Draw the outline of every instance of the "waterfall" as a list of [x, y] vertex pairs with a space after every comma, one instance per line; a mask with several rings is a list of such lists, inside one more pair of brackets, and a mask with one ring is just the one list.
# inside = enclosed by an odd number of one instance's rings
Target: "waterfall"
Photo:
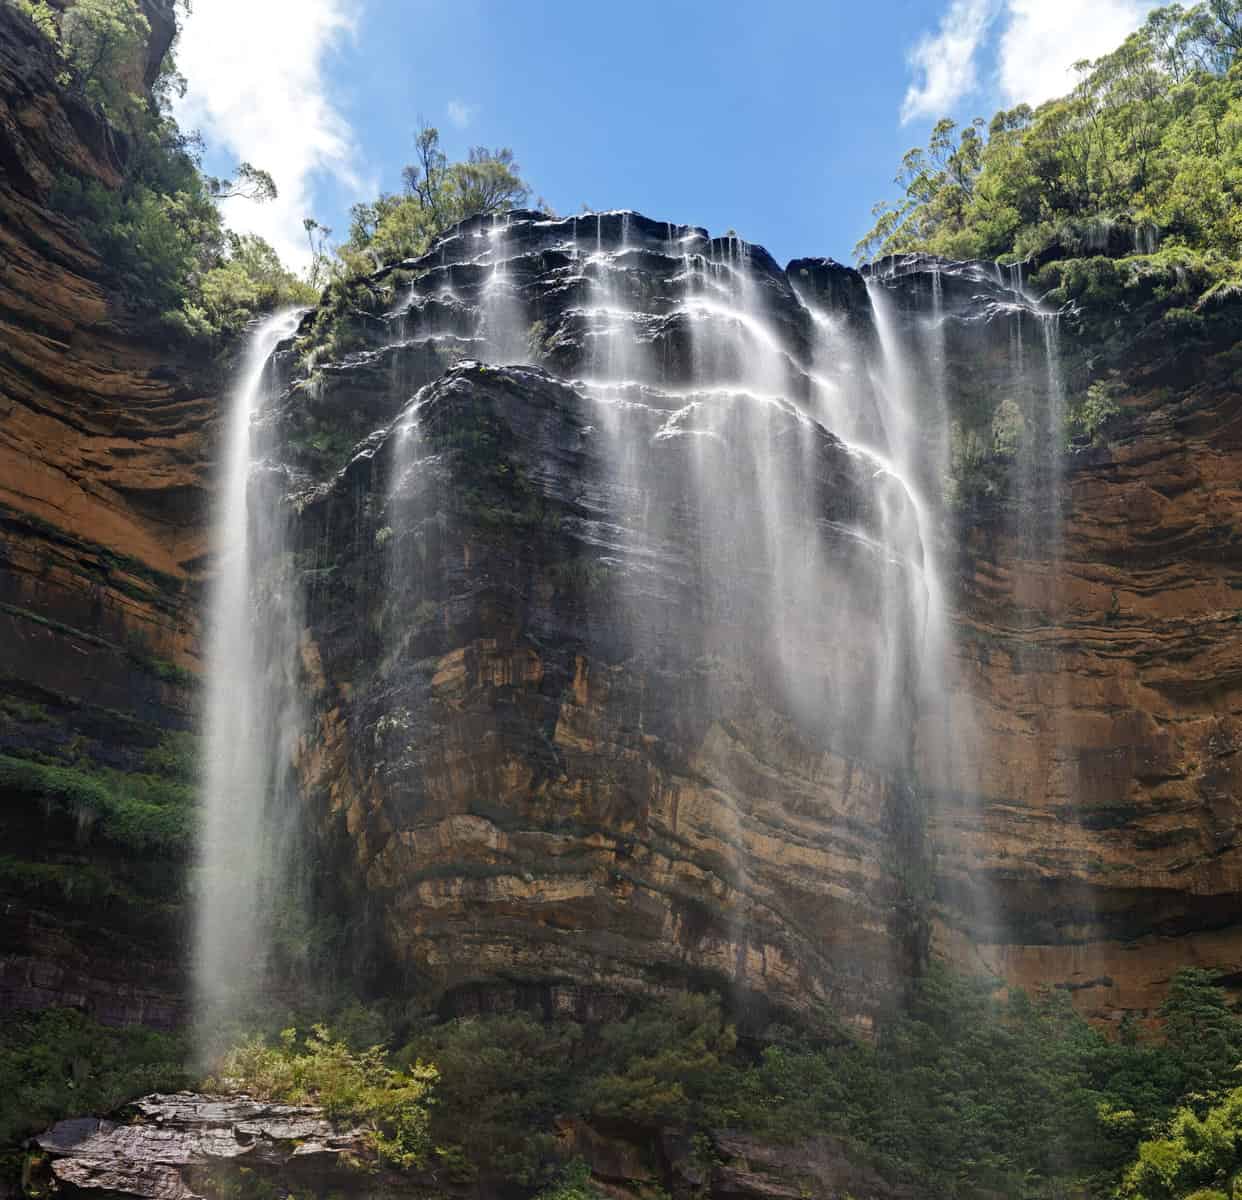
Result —
[[300, 723], [294, 683], [299, 627], [297, 602], [282, 574], [284, 551], [283, 524], [269, 513], [251, 512], [253, 476], [252, 423], [267, 395], [272, 351], [297, 328], [298, 312], [284, 312], [268, 318], [251, 334], [228, 413], [212, 546], [217, 572], [209, 598], [207, 647], [206, 752], [200, 837], [194, 991], [200, 1030], [209, 1032], [242, 1015], [258, 994], [268, 960], [276, 905], [280, 903], [287, 847], [276, 813]]
[[[235, 396], [216, 536], [221, 572], [212, 596], [207, 788], [196, 982], [200, 1013], [208, 1027], [243, 1013], [275, 959], [287, 907], [299, 908], [293, 764], [311, 724], [298, 699], [304, 658], [323, 660], [352, 761], [321, 789], [387, 888], [416, 873], [427, 830], [461, 807], [464, 775], [428, 772], [427, 731], [446, 720], [438, 688], [467, 688], [479, 654], [500, 693], [514, 689], [515, 647], [530, 648], [541, 673], [569, 648], [579, 666], [651, 700], [658, 726], [661, 688], [683, 686], [697, 711], [683, 723], [707, 836], [723, 847], [705, 871], [737, 954], [719, 969], [744, 988], [763, 957], [744, 954], [758, 891], [748, 848], [796, 811], [837, 823], [834, 838], [871, 821], [893, 838], [892, 859], [924, 853], [921, 801], [937, 793], [978, 794], [976, 735], [959, 672], [947, 565], [955, 531], [949, 488], [950, 432], [963, 415], [948, 377], [989, 323], [1000, 320], [980, 392], [1020, 410], [1026, 456], [1015, 474], [1023, 511], [1056, 474], [1061, 398], [1055, 326], [1022, 291], [1021, 271], [912, 263], [913, 287], [812, 259], [802, 272], [779, 268], [761, 247], [622, 211], [551, 220], [534, 213], [464, 221], [411, 267], [412, 282], [383, 317], [387, 334], [327, 371], [328, 393], [290, 392], [271, 406], [266, 360], [295, 319], [274, 318], [255, 333]], [[308, 505], [295, 541], [286, 535], [288, 477], [252, 451], [251, 424], [268, 408], [286, 416], [311, 402], [316, 422], [331, 420], [332, 389], [377, 422], [347, 468], [298, 486]], [[866, 924], [845, 954], [856, 974], [899, 979], [903, 916], [924, 904], [919, 864], [878, 865], [843, 902]], [[645, 698], [624, 712], [626, 724], [575, 749], [615, 776], [615, 805], [602, 816], [669, 839], [687, 836], [635, 775], [650, 745]], [[766, 738], [818, 765], [796, 800], [759, 768]], [[294, 561], [315, 558], [320, 543], [346, 586], [330, 603], [300, 598]], [[521, 771], [507, 763], [503, 797], [479, 795], [479, 822], [493, 806], [521, 805]], [[488, 736], [500, 747], [507, 728], [523, 739], [532, 708], [519, 703]], [[540, 802], [554, 813], [565, 760], [549, 743], [550, 782]], [[552, 673], [539, 705], [561, 704]], [[273, 446], [277, 460], [297, 462], [296, 447]], [[441, 948], [446, 973], [458, 950]]]
[[529, 353], [526, 341], [526, 325], [510, 274], [509, 257], [507, 252], [508, 216], [495, 215], [483, 235], [492, 267], [484, 288], [482, 302], [482, 332], [492, 361], [503, 363], [520, 363], [528, 361]]

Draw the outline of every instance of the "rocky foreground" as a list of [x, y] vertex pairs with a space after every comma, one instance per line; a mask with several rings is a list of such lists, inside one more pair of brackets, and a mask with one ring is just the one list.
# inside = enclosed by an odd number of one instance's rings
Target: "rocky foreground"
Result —
[[[435, 1171], [395, 1172], [380, 1163], [363, 1128], [336, 1128], [319, 1109], [256, 1100], [249, 1097], [181, 1093], [148, 1096], [130, 1106], [116, 1119], [81, 1118], [62, 1121], [32, 1141], [27, 1177], [32, 1194], [117, 1200], [214, 1200], [223, 1196], [340, 1197], [470, 1197], [487, 1200], [498, 1194], [483, 1186], [454, 1184]], [[560, 1132], [566, 1149], [591, 1165], [596, 1185], [620, 1200], [640, 1200], [661, 1187], [676, 1197], [693, 1196], [710, 1200], [822, 1200], [850, 1196], [857, 1200], [913, 1200], [915, 1193], [848, 1159], [839, 1140], [823, 1136], [792, 1147], [774, 1146], [742, 1134], [718, 1133], [711, 1161], [704, 1161], [691, 1140], [672, 1132], [641, 1145], [568, 1123]]]

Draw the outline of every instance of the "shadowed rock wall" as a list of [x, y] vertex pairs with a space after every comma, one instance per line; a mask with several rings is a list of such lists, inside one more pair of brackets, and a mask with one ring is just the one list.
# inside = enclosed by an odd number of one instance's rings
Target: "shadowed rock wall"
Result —
[[[216, 411], [215, 381], [205, 364], [169, 347], [160, 332], [137, 326], [126, 310], [116, 281], [73, 225], [57, 215], [51, 193], [61, 172], [117, 187], [126, 151], [93, 111], [56, 85], [47, 44], [11, 6], [0, 5], [0, 752], [77, 766], [87, 772], [140, 770], [166, 731], [186, 729], [194, 720], [200, 590], [207, 517], [208, 432]], [[0, 874], [0, 1007], [79, 1003], [104, 1020], [169, 1024], [178, 1018], [185, 914], [162, 903], [138, 911], [121, 896], [133, 876], [184, 868], [184, 861], [151, 865], [133, 852], [84, 837], [83, 819], [50, 811], [7, 777], [0, 798], [4, 867]]]

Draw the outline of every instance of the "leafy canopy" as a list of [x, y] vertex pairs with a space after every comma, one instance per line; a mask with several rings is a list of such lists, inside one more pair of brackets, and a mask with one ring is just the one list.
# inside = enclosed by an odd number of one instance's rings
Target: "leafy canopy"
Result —
[[903, 192], [897, 202], [877, 205], [875, 225], [855, 249], [861, 258], [920, 249], [953, 258], [1025, 257], [1058, 246], [1065, 254], [1104, 250], [1123, 240], [1135, 251], [1150, 252], [1157, 236], [1168, 246], [1192, 248], [1236, 260], [1242, 252], [1242, 72], [1239, 61], [1242, 0], [1212, 0], [1188, 9], [1176, 4], [1159, 9], [1113, 53], [1077, 64], [1079, 81], [1070, 93], [1033, 110], [1025, 104], [997, 114], [988, 125], [978, 118], [962, 130], [946, 118], [935, 126], [928, 147], [908, 151], [896, 180]]
[[512, 149], [472, 147], [465, 161], [450, 163], [440, 144], [439, 130], [423, 123], [415, 135], [415, 161], [403, 169], [404, 192], [399, 194], [383, 193], [374, 202], [357, 204], [352, 208], [349, 235], [339, 254], [351, 274], [376, 269], [385, 263], [422, 254], [437, 235], [458, 221], [477, 214], [490, 215], [512, 210], [529, 201], [530, 189], [522, 178]]
[[226, 229], [220, 207], [224, 202], [269, 200], [277, 197], [276, 183], [268, 172], [248, 162], [239, 163], [232, 178], [218, 178], [202, 173], [200, 140], [181, 131], [172, 116], [171, 101], [185, 87], [170, 53], [149, 93], [144, 80], [150, 26], [134, 0], [80, 0], [61, 14], [43, 0], [12, 0], [44, 34], [62, 85], [94, 106], [103, 120], [120, 132], [123, 169], [119, 187], [109, 187], [93, 177], [62, 173], [51, 197], [52, 206], [72, 219], [114, 274], [132, 309], [142, 318], [157, 318], [186, 335], [210, 342], [236, 334], [256, 313], [287, 304], [312, 302], [315, 292], [281, 265], [275, 251], [258, 237], [234, 235]]

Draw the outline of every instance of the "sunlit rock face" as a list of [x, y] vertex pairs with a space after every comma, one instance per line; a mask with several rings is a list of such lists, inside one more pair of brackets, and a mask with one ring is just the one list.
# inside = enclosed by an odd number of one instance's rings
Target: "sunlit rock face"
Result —
[[1242, 967], [1242, 934], [1238, 922], [1242, 851], [1239, 835], [1242, 627], [1238, 624], [1242, 390], [1238, 385], [1235, 350], [1242, 323], [1237, 312], [1212, 340], [1186, 346], [1151, 317], [1109, 320], [1121, 345], [1107, 351], [1091, 331], [1065, 343], [1070, 390], [1085, 388], [1083, 360], [1091, 356], [1117, 370], [1119, 414], [1109, 426], [1106, 445], [1080, 446], [1068, 456], [1062, 474], [1059, 544], [1041, 546], [985, 505], [963, 533], [959, 563], [961, 679], [975, 697], [981, 753], [972, 804], [945, 799], [934, 836], [951, 911], [970, 911], [966, 895], [982, 877], [996, 898], [991, 925], [963, 922], [946, 934], [949, 945], [1028, 987], [1047, 982], [1069, 987], [1083, 1011], [1112, 1020], [1125, 1011], [1154, 1012], [1174, 971], [1199, 964], [1235, 978]]
[[[1227, 516], [1236, 509], [1225, 363], [1186, 369], [1157, 338], [1103, 348], [1095, 331], [1042, 310], [1019, 270], [909, 256], [857, 272], [826, 260], [797, 260], [782, 272], [760, 248], [620, 212], [554, 221], [532, 213], [465, 223], [421, 258], [377, 273], [378, 302], [338, 324], [350, 351], [322, 356], [308, 374], [290, 349], [276, 357], [288, 381], [256, 430], [295, 509], [293, 541], [308, 613], [300, 666], [312, 701], [297, 770], [358, 912], [352, 962], [462, 1012], [531, 995], [588, 1011], [604, 997], [708, 982], [754, 1003], [810, 1014], [824, 1004], [865, 1027], [935, 953], [1029, 986], [1067, 986], [1089, 1014], [1152, 1010], [1171, 971], [1186, 961], [1233, 964], [1233, 725]], [[1104, 352], [1132, 389], [1108, 449], [1064, 446], [1065, 406], [1099, 372]]]
[[[1016, 340], [1026, 314], [1014, 314], [998, 337], [998, 297], [983, 292], [991, 267], [949, 266], [916, 256], [879, 264], [876, 271], [900, 282], [894, 298], [911, 323], [934, 309], [937, 286], [946, 312], [943, 350], [950, 411], [1014, 446], [962, 501], [954, 524], [951, 727], [968, 731], [971, 750], [950, 761], [947, 775], [925, 760], [918, 770], [928, 793], [929, 835], [937, 878], [933, 947], [973, 970], [984, 969], [1029, 988], [1065, 986], [1084, 1013], [1113, 1022], [1125, 1012], [1154, 1013], [1173, 972], [1190, 963], [1236, 976], [1242, 961], [1238, 923], [1239, 663], [1242, 647], [1237, 618], [1239, 480], [1242, 476], [1236, 349], [1242, 326], [1238, 312], [1215, 314], [1211, 331], [1189, 345], [1161, 322], [1158, 305], [1127, 312], [1065, 314], [1053, 332], [1062, 401], [1044, 380], [1050, 357], [1036, 353], [1038, 336]], [[1081, 437], [1061, 456], [1041, 451], [1038, 440], [1053, 430], [1013, 424], [1013, 411], [1035, 412], [1024, 398], [1043, 390], [1054, 410], [1099, 378], [1114, 381], [1120, 410], [1097, 445]], [[1020, 294], [1026, 286], [1006, 270], [1000, 277]]]
[[[927, 955], [936, 896], [927, 802], [960, 765], [943, 698], [954, 691], [944, 561], [951, 534], [938, 455], [947, 454], [948, 418], [923, 395], [947, 354], [892, 272], [870, 279], [825, 260], [798, 260], [786, 274], [760, 248], [621, 212], [555, 221], [533, 214], [462, 224], [420, 260], [379, 273], [373, 285], [391, 287], [380, 311], [347, 324], [357, 349], [304, 375], [289, 349], [276, 362], [293, 382], [259, 420], [257, 442], [286, 468], [308, 625], [301, 656], [313, 712], [298, 760], [309, 809], [349, 847], [349, 872], [381, 965], [453, 1011], [512, 1002], [513, 989], [534, 986], [561, 1004], [590, 1006], [593, 997], [712, 983], [744, 1000], [810, 1015], [824, 1006], [865, 1026], [916, 978]], [[1037, 307], [1008, 281], [983, 276], [940, 298], [953, 350], [973, 340], [1045, 353]], [[340, 443], [335, 474], [323, 449]]]

